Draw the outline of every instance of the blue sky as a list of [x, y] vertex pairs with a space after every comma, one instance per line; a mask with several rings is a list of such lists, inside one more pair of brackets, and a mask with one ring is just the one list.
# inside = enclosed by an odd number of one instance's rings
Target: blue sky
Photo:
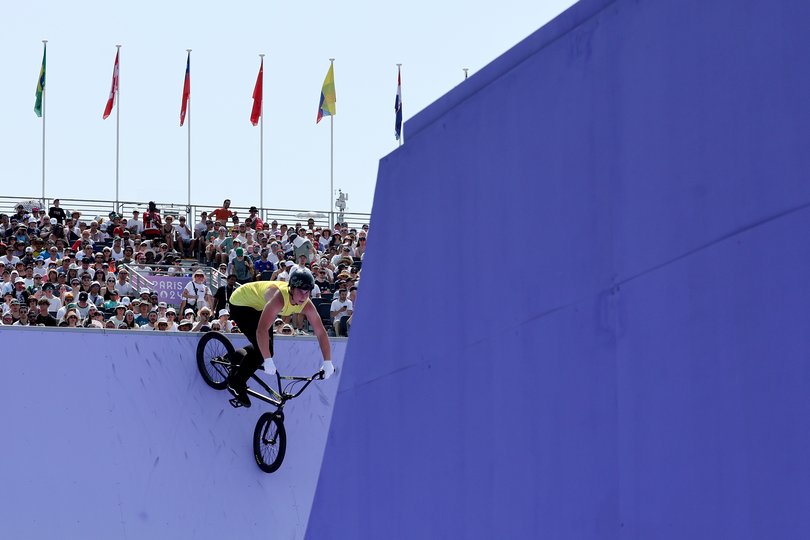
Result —
[[237, 207], [259, 203], [259, 128], [250, 124], [251, 97], [259, 65], [258, 53], [264, 53], [264, 206], [323, 211], [330, 207], [329, 166], [329, 119], [315, 125], [321, 86], [332, 56], [336, 59], [335, 186], [350, 194], [347, 212], [370, 212], [379, 159], [397, 147], [393, 134], [396, 63], [402, 63], [404, 121], [464, 80], [462, 68], [475, 72], [575, 2], [568, 0], [528, 1], [508, 0], [484, 4], [415, 0], [405, 3], [371, 1], [329, 2], [289, 2], [179, 3], [148, 0], [136, 3], [85, 2], [77, 3], [47, 1], [30, 4], [15, 2], [7, 6], [0, 46], [4, 75], [0, 91], [0, 179], [3, 195], [40, 196], [42, 123], [33, 112], [36, 83], [42, 55], [42, 39], [48, 39], [46, 114], [46, 197], [109, 199], [115, 198], [115, 110], [107, 121], [101, 117], [110, 87], [116, 44], [121, 44], [120, 200], [183, 202], [187, 201], [187, 131], [178, 124], [187, 47], [192, 50], [192, 203], [217, 204], [229, 196]]

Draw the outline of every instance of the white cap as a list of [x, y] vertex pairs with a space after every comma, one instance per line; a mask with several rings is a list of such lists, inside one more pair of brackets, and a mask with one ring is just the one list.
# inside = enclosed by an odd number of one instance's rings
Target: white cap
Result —
[[219, 317], [221, 317], [225, 315], [228, 315], [229, 317], [229, 311], [226, 309], [221, 309], [219, 312]]

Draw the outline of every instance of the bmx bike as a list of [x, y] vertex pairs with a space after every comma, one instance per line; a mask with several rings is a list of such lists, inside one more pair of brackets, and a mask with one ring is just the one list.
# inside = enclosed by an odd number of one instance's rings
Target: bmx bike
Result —
[[[282, 464], [286, 451], [286, 434], [283, 409], [286, 402], [299, 396], [314, 380], [321, 379], [324, 372], [320, 371], [308, 377], [296, 376], [283, 376], [276, 371], [277, 390], [273, 388], [255, 374], [250, 377], [266, 392], [264, 394], [248, 387], [247, 394], [276, 407], [275, 411], [263, 413], [258, 419], [253, 436], [253, 450], [256, 463], [261, 470], [267, 473], [275, 472]], [[227, 386], [227, 377], [235, 366], [238, 356], [233, 345], [227, 337], [216, 331], [211, 331], [204, 334], [198, 343], [196, 354], [197, 366], [202, 377], [209, 386], [217, 390], [224, 390]], [[243, 406], [237, 399], [233, 398], [228, 401], [234, 408]]]

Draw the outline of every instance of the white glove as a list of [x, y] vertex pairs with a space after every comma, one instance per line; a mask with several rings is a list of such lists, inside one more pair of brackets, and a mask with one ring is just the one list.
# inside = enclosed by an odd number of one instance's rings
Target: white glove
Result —
[[276, 372], [276, 367], [272, 358], [273, 357], [269, 357], [264, 359], [263, 368], [266, 373], [273, 376]]
[[323, 372], [323, 379], [327, 379], [334, 373], [335, 369], [332, 361], [328, 360], [323, 362], [321, 369]]

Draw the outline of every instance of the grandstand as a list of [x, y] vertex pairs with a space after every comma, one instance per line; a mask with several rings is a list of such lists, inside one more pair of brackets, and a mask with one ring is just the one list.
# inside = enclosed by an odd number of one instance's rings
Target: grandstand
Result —
[[[312, 299], [330, 332], [347, 334], [346, 320], [333, 325], [330, 307], [342, 288], [355, 299], [369, 227], [369, 214], [342, 212], [338, 215], [300, 210], [231, 206], [228, 198], [220, 205], [185, 205], [94, 200], [0, 197], [0, 271], [2, 275], [2, 325], [31, 325], [165, 331], [204, 331], [212, 329], [240, 332], [229, 319], [227, 298], [234, 287], [253, 280], [287, 280], [291, 272], [305, 269], [317, 277]], [[303, 334], [308, 332], [306, 321], [288, 318], [273, 328]], [[194, 274], [202, 274], [205, 280], [193, 281]], [[229, 275], [235, 276], [236, 283], [229, 283]]]

